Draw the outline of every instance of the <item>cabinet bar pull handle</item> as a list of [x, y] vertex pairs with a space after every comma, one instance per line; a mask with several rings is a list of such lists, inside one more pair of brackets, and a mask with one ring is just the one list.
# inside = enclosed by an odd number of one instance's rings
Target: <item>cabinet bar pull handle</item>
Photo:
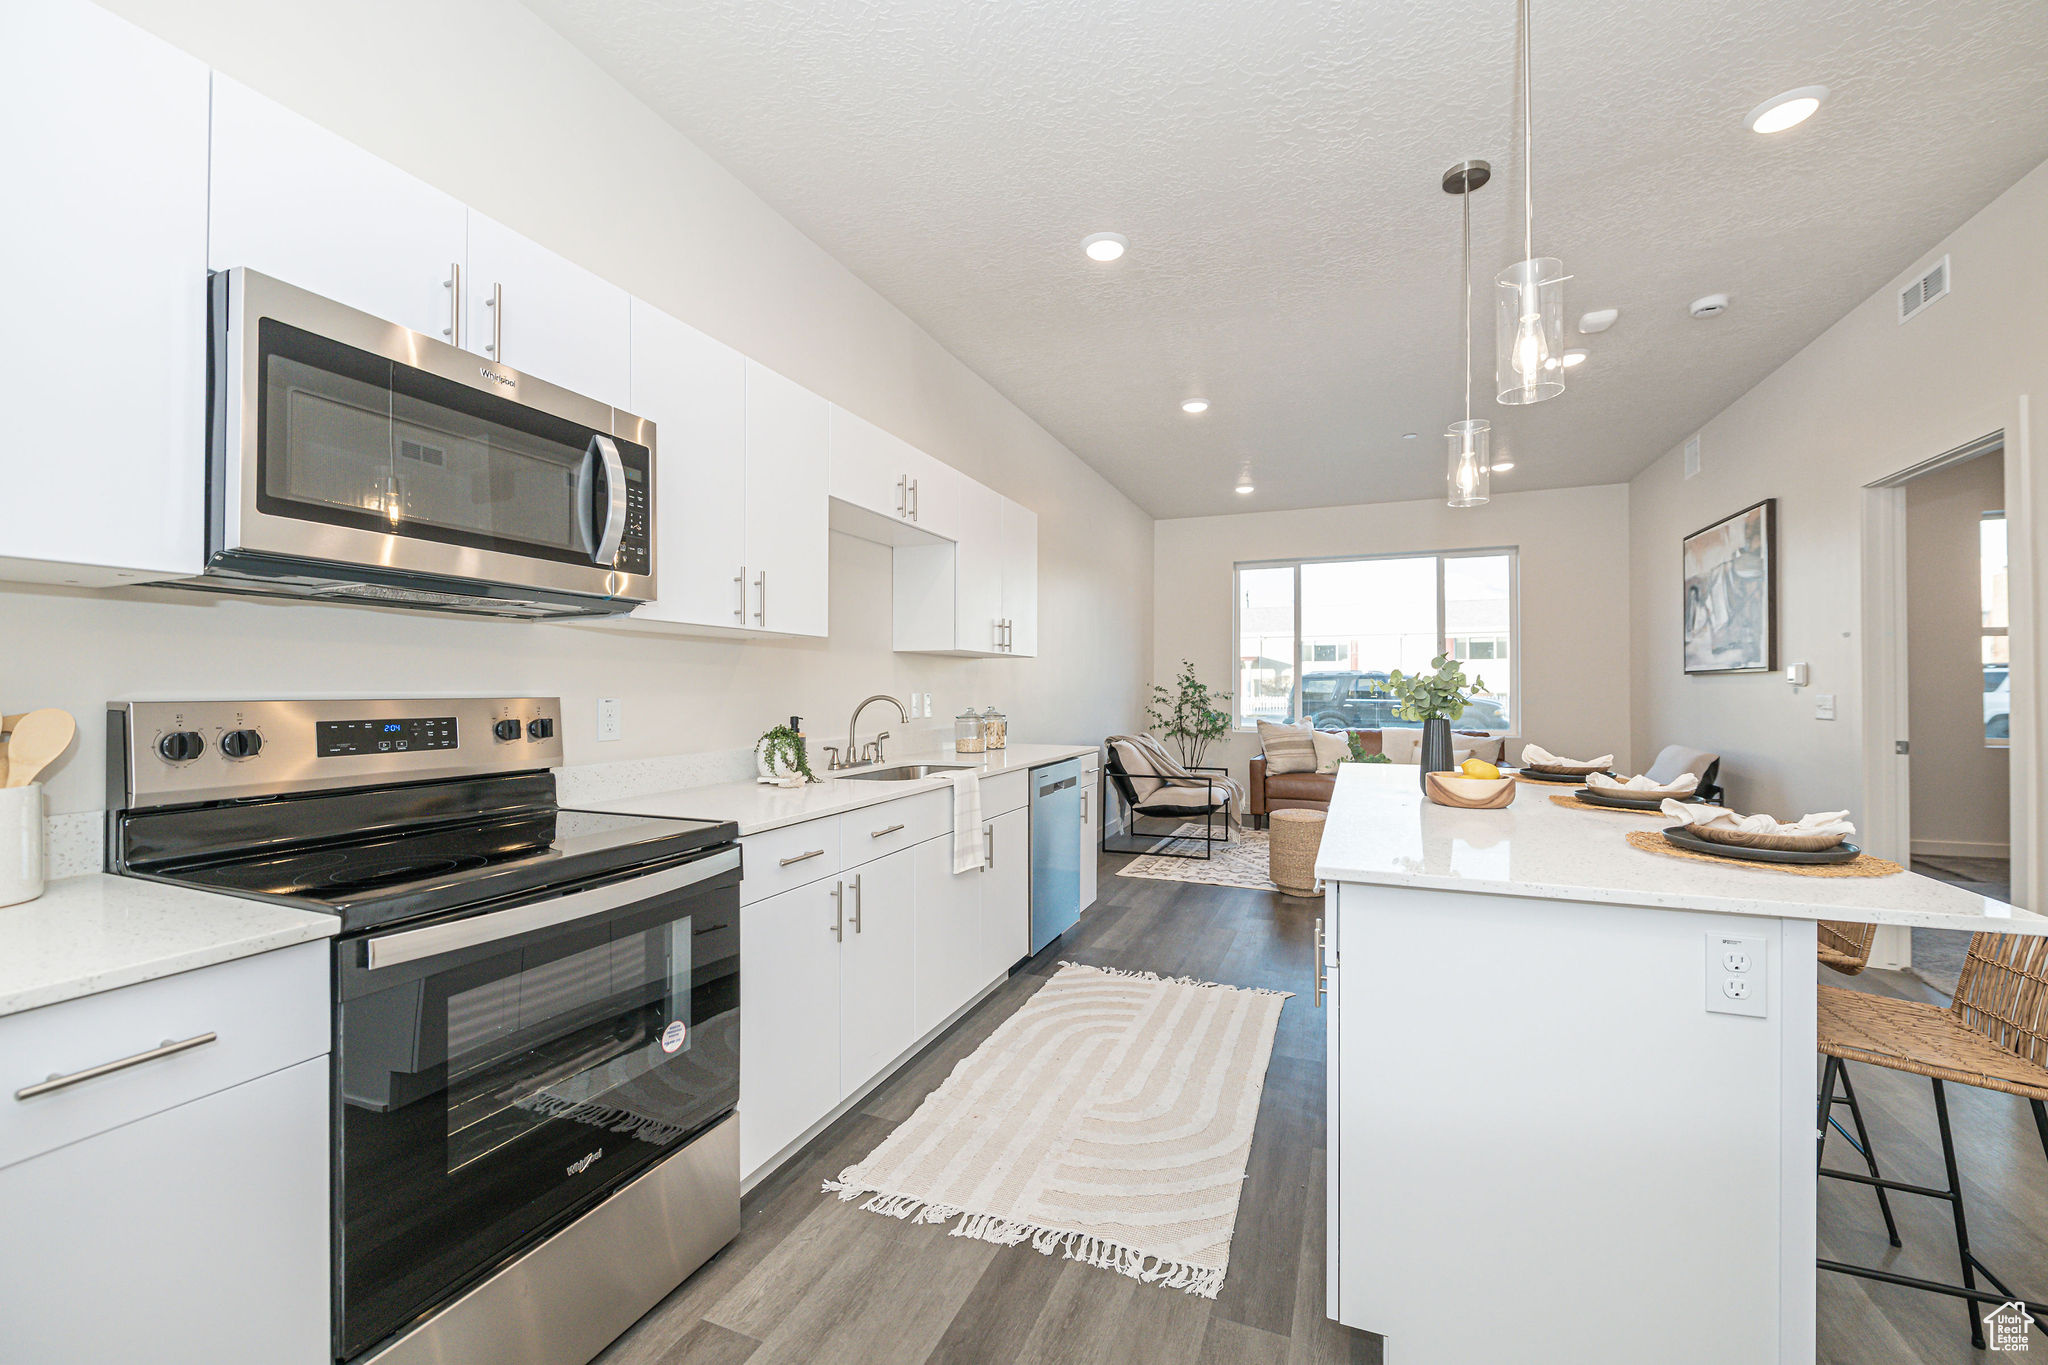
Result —
[[1325, 939], [1322, 919], [1316, 918], [1314, 925], [1315, 967], [1314, 1008], [1322, 1008], [1326, 994], [1327, 980], [1325, 965]]
[[486, 300], [486, 306], [492, 310], [492, 338], [486, 347], [487, 352], [502, 363], [503, 308], [502, 303], [503, 292], [501, 283], [493, 283], [491, 297]]
[[986, 855], [985, 860], [987, 870], [993, 870], [995, 866], [995, 855], [992, 826], [985, 826], [984, 830]]
[[871, 838], [879, 838], [903, 830], [907, 826], [901, 822], [871, 832]]
[[910, 498], [910, 506], [909, 515], [911, 520], [918, 521], [921, 498], [918, 480], [910, 480], [908, 485]]
[[460, 262], [451, 263], [449, 277], [443, 284], [450, 292], [450, 322], [444, 333], [450, 340], [451, 344], [458, 347], [462, 346], [462, 319], [463, 307]]
[[210, 1031], [184, 1040], [173, 1041], [167, 1040], [157, 1047], [134, 1055], [64, 1075], [53, 1075], [43, 1081], [15, 1090], [14, 1099], [21, 1101], [215, 1042], [218, 1034]]
[[844, 898], [845, 882], [841, 880], [836, 882], [832, 893], [835, 904], [835, 922], [833, 928], [836, 941], [843, 943], [844, 935]]
[[862, 875], [857, 873], [852, 882], [852, 889], [854, 900], [852, 917], [854, 931], [857, 935], [862, 932], [862, 914], [864, 898], [862, 888]]
[[766, 615], [766, 586], [767, 572], [764, 568], [758, 575], [757, 584], [759, 595], [759, 603], [756, 615], [757, 622], [765, 627]]
[[745, 600], [746, 596], [746, 576], [745, 567], [742, 563], [739, 570], [739, 574], [732, 580], [738, 588], [738, 600], [734, 611], [735, 619], [743, 624], [746, 616]]
[[784, 867], [821, 856], [826, 852], [822, 848], [779, 859], [779, 865]]

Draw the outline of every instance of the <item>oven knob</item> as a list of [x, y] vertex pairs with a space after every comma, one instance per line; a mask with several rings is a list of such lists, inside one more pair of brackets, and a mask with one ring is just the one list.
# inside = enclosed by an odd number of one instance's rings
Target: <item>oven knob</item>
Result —
[[187, 762], [198, 758], [204, 753], [204, 740], [198, 732], [186, 730], [167, 733], [159, 739], [157, 747], [160, 754], [167, 762]]
[[262, 746], [262, 736], [254, 729], [239, 729], [226, 732], [220, 740], [221, 752], [231, 759], [242, 759], [252, 757], [259, 753]]
[[507, 742], [518, 739], [522, 732], [522, 726], [520, 721], [516, 719], [503, 719], [496, 722], [493, 727], [493, 734], [498, 741]]
[[552, 718], [540, 717], [529, 721], [527, 725], [527, 735], [529, 740], [538, 741], [552, 737], [554, 733], [554, 726]]

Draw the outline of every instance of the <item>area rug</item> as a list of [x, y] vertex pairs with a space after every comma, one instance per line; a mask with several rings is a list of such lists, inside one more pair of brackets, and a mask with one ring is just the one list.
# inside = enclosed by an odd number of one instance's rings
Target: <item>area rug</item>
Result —
[[971, 1055], [873, 1152], [823, 1188], [872, 1212], [934, 1224], [955, 1221], [950, 1234], [1005, 1245], [1021, 1244], [1213, 1300], [1222, 1283], [1278, 1018], [1289, 993], [1064, 963], [1055, 975]]
[[1119, 871], [1118, 876], [1275, 890], [1269, 874], [1269, 832], [1255, 829], [1232, 830], [1230, 843], [1213, 845], [1212, 858], [1201, 859], [1200, 825], [1182, 825], [1169, 847], [1195, 855], [1191, 857], [1177, 857], [1159, 853], [1139, 855]]

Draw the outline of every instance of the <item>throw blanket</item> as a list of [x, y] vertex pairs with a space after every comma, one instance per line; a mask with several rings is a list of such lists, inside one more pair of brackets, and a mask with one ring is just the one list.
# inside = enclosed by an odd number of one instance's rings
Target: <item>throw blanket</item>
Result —
[[[1149, 734], [1110, 736], [1106, 744], [1125, 743], [1136, 747], [1148, 760], [1152, 770], [1151, 774], [1172, 786], [1197, 786], [1206, 785], [1225, 789], [1230, 795], [1230, 818], [1233, 823], [1242, 824], [1245, 796], [1242, 785], [1226, 774], [1212, 774], [1192, 771], [1171, 755], [1157, 739]], [[1132, 777], [1144, 776], [1133, 772]]]

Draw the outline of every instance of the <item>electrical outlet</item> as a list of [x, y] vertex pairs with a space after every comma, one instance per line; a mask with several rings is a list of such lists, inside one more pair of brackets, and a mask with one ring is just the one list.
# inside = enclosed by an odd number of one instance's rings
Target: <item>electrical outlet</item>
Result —
[[922, 701], [925, 716], [928, 718], [934, 715], [932, 693], [926, 692], [922, 694]]
[[1819, 720], [1832, 721], [1836, 719], [1836, 694], [1815, 694], [1815, 718]]
[[615, 741], [620, 739], [622, 734], [622, 723], [621, 704], [619, 699], [599, 699], [597, 707], [597, 740], [602, 741]]
[[1706, 938], [1706, 980], [1705, 1007], [1707, 1011], [1757, 1017], [1767, 1016], [1767, 969], [1766, 942], [1763, 938], [1707, 933]]

